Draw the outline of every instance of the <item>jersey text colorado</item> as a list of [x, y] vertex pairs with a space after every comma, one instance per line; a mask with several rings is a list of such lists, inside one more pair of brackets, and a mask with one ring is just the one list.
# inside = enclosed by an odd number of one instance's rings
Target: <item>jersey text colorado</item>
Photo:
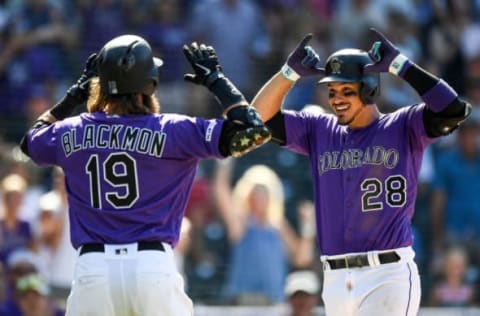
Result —
[[384, 165], [385, 168], [392, 169], [397, 165], [399, 158], [399, 153], [397, 149], [393, 148], [386, 149], [380, 146], [374, 146], [372, 147], [367, 147], [363, 149], [354, 148], [341, 151], [328, 151], [318, 155], [318, 159], [317, 163], [319, 175], [320, 175], [329, 170], [342, 169], [357, 168], [366, 165]]

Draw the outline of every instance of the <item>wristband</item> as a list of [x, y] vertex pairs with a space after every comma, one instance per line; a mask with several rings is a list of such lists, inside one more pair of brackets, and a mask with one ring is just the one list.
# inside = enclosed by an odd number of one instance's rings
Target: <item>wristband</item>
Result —
[[300, 77], [301, 76], [287, 64], [284, 64], [281, 69], [281, 72], [284, 77], [288, 80], [292, 81], [293, 82], [297, 81]]
[[208, 88], [215, 96], [223, 109], [228, 109], [230, 106], [241, 103], [245, 103], [248, 104], [244, 96], [227, 77], [223, 76], [217, 78], [213, 84]]
[[389, 66], [389, 67], [388, 71], [393, 74], [398, 76], [402, 70], [404, 68], [403, 67], [408, 60], [408, 59], [405, 55], [401, 54], [399, 54], [393, 59]]

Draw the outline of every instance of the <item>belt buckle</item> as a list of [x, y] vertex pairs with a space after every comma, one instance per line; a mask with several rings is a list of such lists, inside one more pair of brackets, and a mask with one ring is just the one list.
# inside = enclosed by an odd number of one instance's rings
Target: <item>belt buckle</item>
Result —
[[348, 268], [350, 267], [349, 260], [352, 264], [351, 267], [363, 267], [364, 265], [363, 266], [362, 256], [360, 255], [351, 255], [345, 257], [346, 268]]

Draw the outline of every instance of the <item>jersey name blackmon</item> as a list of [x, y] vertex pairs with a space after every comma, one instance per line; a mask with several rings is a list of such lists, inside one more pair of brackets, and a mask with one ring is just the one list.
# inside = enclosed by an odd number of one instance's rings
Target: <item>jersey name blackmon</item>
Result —
[[364, 149], [354, 148], [346, 149], [342, 151], [327, 151], [319, 155], [318, 154], [317, 163], [319, 175], [321, 175], [325, 172], [331, 170], [357, 168], [366, 165], [382, 165], [389, 169], [393, 169], [398, 164], [399, 158], [399, 153], [397, 149], [393, 148], [389, 148], [387, 149], [381, 146], [369, 146]]
[[81, 130], [73, 129], [61, 135], [62, 146], [66, 157], [69, 157], [71, 154], [83, 149], [99, 148], [104, 149], [132, 151], [156, 157], [162, 157], [167, 135], [159, 131], [153, 131], [149, 129], [122, 125], [118, 124], [114, 125], [99, 124], [101, 125], [88, 124]]

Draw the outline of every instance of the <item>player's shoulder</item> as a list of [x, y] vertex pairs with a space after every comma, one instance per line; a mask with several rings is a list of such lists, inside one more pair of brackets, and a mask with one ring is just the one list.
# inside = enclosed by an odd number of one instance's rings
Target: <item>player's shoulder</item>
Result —
[[410, 105], [402, 107], [401, 107], [391, 112], [382, 115], [383, 120], [388, 121], [396, 121], [404, 119], [410, 118], [414, 115], [422, 114], [424, 109], [425, 109], [425, 105], [422, 103], [417, 103], [415, 104]]
[[282, 110], [282, 114], [304, 119], [319, 120], [334, 120], [335, 116], [330, 111], [319, 105], [311, 104], [306, 104], [302, 109], [298, 110]]

